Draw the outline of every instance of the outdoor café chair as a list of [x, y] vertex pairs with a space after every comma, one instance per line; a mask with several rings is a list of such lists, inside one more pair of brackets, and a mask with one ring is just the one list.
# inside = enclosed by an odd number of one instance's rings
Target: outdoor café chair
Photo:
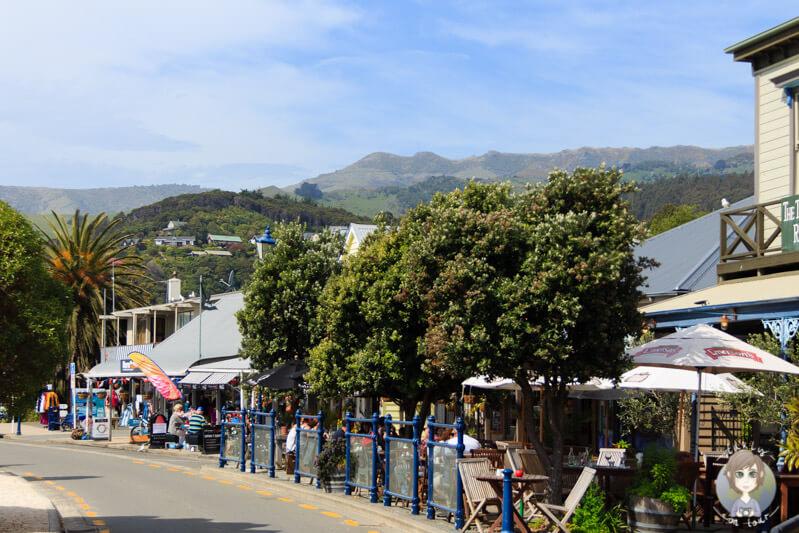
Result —
[[[522, 471], [526, 474], [548, 475], [535, 450], [516, 450]], [[538, 514], [531, 501], [532, 499], [544, 500], [548, 493], [548, 483], [545, 481], [533, 484], [533, 490], [523, 496], [525, 507], [535, 514]]]
[[469, 509], [469, 515], [461, 531], [468, 529], [469, 525], [474, 522], [479, 532], [484, 533], [483, 525], [480, 520], [483, 514], [487, 514], [486, 507], [491, 504], [501, 508], [501, 502], [488, 482], [478, 480], [477, 476], [487, 476], [493, 473], [488, 458], [465, 458], [457, 460], [458, 471], [461, 477], [465, 501]]
[[[566, 524], [573, 514], [584, 494], [590, 485], [596, 474], [596, 470], [589, 467], [584, 467], [577, 481], [562, 506], [558, 505], [534, 502], [535, 506], [539, 509], [548, 520], [561, 531], [566, 533], [570, 532]], [[562, 513], [560, 518], [556, 517], [556, 513]]]
[[596, 465], [599, 466], [623, 467], [627, 450], [619, 448], [601, 448], [600, 447]]
[[496, 449], [484, 448], [479, 448], [471, 451], [471, 457], [483, 457], [488, 458], [493, 468], [503, 468], [503, 452]]

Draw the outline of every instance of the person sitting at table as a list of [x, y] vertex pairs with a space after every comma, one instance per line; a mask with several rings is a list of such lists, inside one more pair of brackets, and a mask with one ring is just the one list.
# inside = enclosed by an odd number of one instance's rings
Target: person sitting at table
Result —
[[[475, 439], [466, 433], [464, 433], [463, 436], [464, 449], [463, 454], [465, 456], [471, 455], [472, 450], [480, 448], [481, 446], [478, 440]], [[455, 428], [451, 428], [449, 436], [451, 437], [445, 442], [448, 444], [457, 445], [458, 442], [457, 431]]]
[[191, 434], [198, 434], [203, 428], [206, 424], [206, 420], [203, 414], [203, 410], [202, 406], [198, 406], [189, 419], [189, 424], [188, 433]]

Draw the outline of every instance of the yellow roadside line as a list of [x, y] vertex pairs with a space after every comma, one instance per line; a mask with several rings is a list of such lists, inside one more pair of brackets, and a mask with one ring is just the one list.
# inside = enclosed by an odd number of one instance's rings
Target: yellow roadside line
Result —
[[[85, 502], [85, 498], [79, 497], [74, 491], [68, 491], [63, 487], [55, 484], [55, 482], [48, 480], [44, 480], [45, 483], [53, 486], [56, 490], [63, 491], [75, 501], [85, 513], [88, 518], [97, 518], [98, 516], [97, 512], [90, 510], [91, 506]], [[25, 472], [25, 476], [31, 477], [38, 480], [43, 480], [42, 476], [38, 476], [30, 472]], [[91, 521], [95, 526], [104, 526], [106, 525], [104, 521], [99, 519]], [[102, 529], [97, 533], [110, 533], [110, 529]]]
[[[226, 485], [234, 485], [243, 490], [254, 490], [253, 488], [245, 485], [237, 484], [234, 482], [217, 478], [209, 475], [201, 475], [200, 477]], [[342, 515], [334, 512], [321, 510], [321, 514], [332, 518], [341, 519]], [[167, 467], [166, 470], [196, 476], [200, 474], [175, 468]], [[300, 503], [298, 507], [310, 510], [320, 510], [316, 506]], [[347, 519], [342, 522], [353, 527], [358, 527], [361, 525], [356, 521]], [[273, 493], [261, 490], [255, 490], [255, 493], [265, 496], [273, 496]], [[283, 497], [278, 497], [275, 499], [294, 504], [295, 500]], [[147, 465], [154, 468], [161, 468], [163, 465], [149, 464]], [[132, 461], [137, 464], [146, 464], [141, 461]], [[366, 533], [380, 533], [375, 531], [370, 531]]]

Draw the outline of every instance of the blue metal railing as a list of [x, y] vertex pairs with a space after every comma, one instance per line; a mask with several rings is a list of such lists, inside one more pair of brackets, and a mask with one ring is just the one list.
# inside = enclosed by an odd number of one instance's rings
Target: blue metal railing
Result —
[[[463, 494], [462, 481], [458, 472], [456, 459], [463, 458], [464, 445], [463, 438], [465, 427], [463, 419], [459, 417], [455, 424], [436, 423], [435, 418], [432, 414], [428, 419], [427, 425], [429, 438], [427, 444], [428, 487], [427, 514], [428, 519], [435, 519], [436, 508], [445, 511], [455, 514], [455, 529], [462, 529], [464, 521]], [[456, 491], [452, 498], [448, 498], [447, 504], [436, 501], [437, 492], [435, 488], [435, 478], [436, 462], [443, 471], [438, 475], [444, 486], [445, 491], [454, 478], [456, 485]], [[441, 441], [435, 442], [432, 437], [435, 433], [437, 428], [448, 428], [457, 430], [457, 444], [449, 444]], [[453, 497], [454, 498], [455, 508], [451, 507]], [[444, 481], [448, 477], [448, 484]], [[441, 450], [437, 455], [436, 450]]]
[[[299, 483], [301, 476], [315, 478], [316, 482], [316, 488], [322, 488], [319, 480], [314, 463], [315, 458], [321, 453], [323, 440], [324, 430], [322, 426], [323, 420], [323, 414], [321, 410], [317, 415], [302, 414], [298, 408], [295, 417], [297, 426], [295, 464], [295, 483]], [[302, 446], [303, 434], [307, 440], [311, 440], [313, 434], [316, 438], [315, 453], [307, 449], [303, 452]], [[301, 426], [301, 419], [313, 419], [317, 420], [317, 429], [303, 429]], [[309, 470], [301, 470], [305, 466], [310, 466]]]
[[[221, 435], [220, 446], [219, 467], [223, 468], [228, 461], [239, 463], [240, 470], [244, 472], [246, 468], [246, 409], [241, 411], [226, 411], [222, 408], [221, 415]], [[226, 434], [230, 431], [230, 437], [235, 437], [240, 440], [239, 447], [239, 457], [237, 458], [226, 456]]]
[[[268, 412], [250, 411], [251, 419], [251, 441], [250, 464], [250, 473], [256, 473], [256, 465], [266, 469], [271, 478], [275, 477], [275, 421], [276, 413], [271, 410]], [[263, 446], [266, 446], [268, 451], [264, 454], [259, 452], [263, 450]]]
[[[377, 491], [377, 479], [378, 457], [377, 444], [378, 414], [374, 412], [371, 419], [363, 418], [353, 418], [350, 412], [347, 412], [345, 418], [346, 460], [345, 494], [350, 496], [353, 487], [359, 487], [369, 490], [370, 494], [370, 501], [375, 504], [378, 500]], [[367, 439], [371, 440], [371, 479], [370, 484], [359, 483], [351, 479], [351, 465], [352, 437], [365, 439], [361, 443], [368, 446]], [[358, 433], [352, 431], [352, 423], [371, 423], [372, 427], [371, 434]], [[358, 465], [356, 460], [355, 468], [362, 468], [364, 465]]]
[[[392, 497], [410, 501], [412, 514], [417, 515], [420, 511], [419, 486], [419, 448], [421, 429], [421, 420], [419, 415], [415, 415], [412, 421], [392, 421], [390, 413], [385, 418], [386, 427], [385, 446], [385, 473], [384, 506], [390, 506]], [[411, 438], [391, 437], [391, 430], [393, 425], [412, 427], [413, 434]], [[405, 451], [392, 457], [391, 446], [392, 442], [411, 444], [411, 458], [407, 456], [407, 445]], [[402, 479], [397, 481], [393, 478], [402, 472]], [[402, 481], [406, 481], [410, 486], [403, 487]]]

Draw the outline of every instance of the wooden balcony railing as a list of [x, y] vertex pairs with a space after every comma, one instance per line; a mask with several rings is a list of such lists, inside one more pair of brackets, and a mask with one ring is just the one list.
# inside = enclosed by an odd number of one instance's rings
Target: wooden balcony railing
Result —
[[799, 252], [782, 252], [780, 200], [773, 201], [723, 212], [720, 217], [720, 256], [717, 272], [719, 281], [795, 270], [799, 270]]

